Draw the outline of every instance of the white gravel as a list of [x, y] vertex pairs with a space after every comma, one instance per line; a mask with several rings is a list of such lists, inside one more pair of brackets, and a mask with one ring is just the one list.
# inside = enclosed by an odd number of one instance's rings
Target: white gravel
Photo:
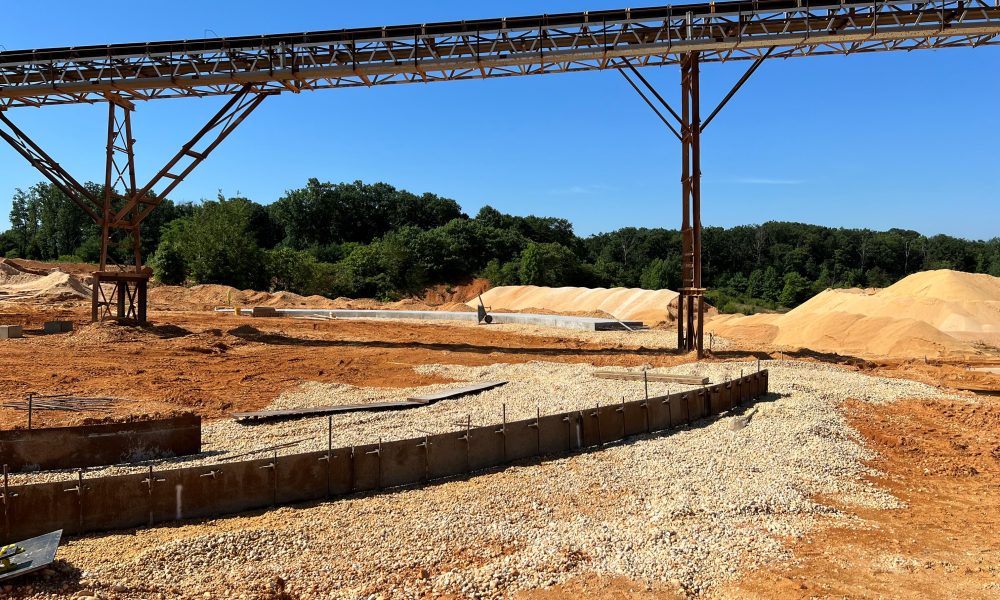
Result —
[[[746, 428], [734, 430], [729, 416], [695, 427], [534, 465], [516, 466], [471, 478], [392, 493], [345, 499], [303, 508], [284, 508], [258, 515], [217, 520], [174, 530], [166, 527], [74, 541], [66, 551], [86, 574], [84, 583], [109, 597], [202, 596], [263, 598], [277, 575], [301, 598], [415, 598], [443, 592], [471, 598], [506, 598], [521, 589], [550, 585], [586, 573], [621, 575], [641, 582], [677, 586], [694, 596], [762, 563], [785, 559], [784, 544], [823, 524], [846, 522], [847, 517], [812, 500], [820, 495], [835, 497], [848, 504], [893, 509], [899, 501], [863, 479], [870, 471], [862, 462], [871, 455], [837, 407], [847, 397], [880, 404], [907, 397], [941, 397], [939, 390], [919, 383], [871, 377], [830, 366], [790, 362], [769, 362], [771, 389], [778, 397], [757, 403], [758, 410]], [[515, 382], [507, 388], [508, 411], [532, 413], [539, 398], [552, 397], [550, 411], [562, 410], [593, 384], [576, 365], [537, 364], [482, 367], [428, 366], [467, 380], [505, 378]], [[413, 427], [434, 428], [472, 411], [475, 419], [495, 420], [499, 391], [405, 413], [347, 417], [352, 426], [338, 428], [338, 440], [399, 437]], [[669, 372], [706, 374], [716, 381], [756, 368], [752, 363], [716, 363], [678, 366]], [[281, 399], [282, 406], [311, 401], [323, 388], [313, 385]], [[608, 382], [607, 397], [640, 392], [635, 382]], [[117, 552], [118, 560], [108, 560], [101, 550]]]

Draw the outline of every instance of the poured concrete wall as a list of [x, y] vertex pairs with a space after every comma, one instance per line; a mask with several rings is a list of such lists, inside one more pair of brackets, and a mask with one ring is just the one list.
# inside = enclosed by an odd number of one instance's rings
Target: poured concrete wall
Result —
[[201, 417], [194, 415], [183, 415], [178, 417], [148, 421], [23, 430], [9, 430], [0, 432], [0, 464], [6, 464], [9, 470], [41, 469], [46, 470], [110, 465], [134, 461], [196, 454], [201, 451]]
[[187, 518], [210, 517], [278, 505], [374, 491], [457, 476], [521, 460], [591, 448], [620, 441], [631, 436], [663, 431], [695, 422], [699, 415], [717, 415], [768, 393], [768, 372], [763, 370], [730, 382], [672, 395], [606, 405], [583, 410], [405, 440], [213, 465], [71, 481], [13, 486], [3, 491], [3, 544], [60, 528], [71, 534], [127, 528]]

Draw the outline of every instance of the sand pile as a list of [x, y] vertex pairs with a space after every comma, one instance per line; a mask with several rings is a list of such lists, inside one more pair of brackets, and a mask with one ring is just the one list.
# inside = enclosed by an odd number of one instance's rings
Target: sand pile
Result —
[[[582, 316], [610, 316], [623, 320], [637, 320], [649, 325], [675, 319], [678, 293], [671, 290], [649, 290], [630, 288], [580, 288], [570, 287], [554, 288], [531, 286], [503, 286], [488, 290], [482, 294], [483, 303], [496, 312], [509, 311], [568, 314]], [[479, 301], [477, 297], [467, 303], [471, 308], [477, 306]]]
[[464, 303], [475, 299], [478, 295], [483, 293], [492, 287], [491, 283], [488, 279], [477, 278], [466, 284], [458, 285], [451, 285], [443, 284], [434, 286], [425, 291], [423, 301], [430, 305], [439, 305], [451, 303]]
[[749, 316], [727, 315], [714, 318], [707, 324], [707, 330], [727, 338], [737, 338], [772, 344], [859, 356], [915, 357], [966, 354], [976, 351], [976, 347], [1000, 345], [1000, 277], [940, 270], [914, 274], [883, 290], [826, 290], [788, 313]]
[[34, 301], [59, 302], [90, 298], [90, 286], [80, 277], [58, 269], [42, 270], [24, 267], [13, 261], [0, 258], [0, 300], [16, 300], [29, 299]]

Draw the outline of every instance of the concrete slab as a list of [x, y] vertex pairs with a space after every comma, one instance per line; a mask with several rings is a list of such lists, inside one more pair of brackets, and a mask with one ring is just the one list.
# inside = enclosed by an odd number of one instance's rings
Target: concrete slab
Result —
[[[477, 322], [477, 314], [473, 312], [384, 310], [307, 309], [270, 309], [270, 307], [259, 307], [254, 309], [254, 316], [322, 317], [352, 319], [409, 319]], [[493, 324], [522, 324], [587, 331], [619, 331], [644, 327], [643, 323], [638, 321], [621, 321], [606, 319], [558, 315], [544, 315], [521, 313], [490, 313], [493, 318]], [[275, 311], [276, 315], [257, 315], [258, 308], [267, 308]], [[219, 308], [215, 312], [228, 313], [235, 313], [235, 309]]]
[[0, 340], [7, 339], [23, 338], [23, 330], [22, 326], [14, 325], [2, 325], [0, 328]]
[[44, 323], [44, 333], [49, 334], [65, 333], [73, 331], [73, 323], [70, 321], [49, 321]]

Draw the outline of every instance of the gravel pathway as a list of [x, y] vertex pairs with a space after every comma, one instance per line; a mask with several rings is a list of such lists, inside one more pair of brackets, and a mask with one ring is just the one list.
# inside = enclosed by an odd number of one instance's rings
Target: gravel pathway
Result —
[[[814, 501], [819, 494], [834, 497], [848, 504], [891, 509], [900, 505], [892, 496], [865, 481], [872, 472], [862, 462], [871, 456], [837, 407], [846, 397], [879, 404], [906, 397], [940, 397], [942, 394], [932, 386], [892, 379], [875, 378], [822, 364], [767, 362], [774, 397], [757, 403], [754, 416], [744, 428], [733, 427], [739, 416], [728, 416], [666, 435], [645, 437], [623, 444], [533, 465], [521, 465], [469, 478], [389, 494], [380, 494], [215, 521], [73, 540], [60, 555], [85, 572], [82, 583], [107, 598], [163, 597], [275, 597], [270, 591], [278, 578], [299, 598], [413, 598], [456, 593], [461, 598], [506, 598], [521, 589], [551, 585], [587, 572], [625, 576], [650, 585], [676, 586], [692, 596], [710, 591], [713, 587], [758, 564], [787, 559], [784, 543], [824, 524], [848, 522], [848, 517]], [[571, 398], [576, 387], [590, 384], [577, 366], [540, 363], [502, 367], [505, 378], [525, 384], [509, 386], [508, 410], [533, 411], [537, 396], [518, 394], [537, 389], [539, 395], [558, 391]], [[380, 432], [385, 438], [406, 434], [407, 427], [432, 427], [494, 401], [488, 393], [450, 408], [448, 404], [357, 422], [365, 437]], [[714, 363], [674, 367], [670, 373], [707, 374], [714, 382], [757, 367], [750, 363]], [[427, 366], [468, 380], [496, 378], [501, 367]], [[284, 406], [306, 401], [321, 390], [312, 386], [280, 399]], [[558, 393], [551, 410], [560, 410], [563, 401]], [[489, 417], [497, 412], [490, 408], [473, 419]], [[603, 390], [611, 397], [619, 388]]]

